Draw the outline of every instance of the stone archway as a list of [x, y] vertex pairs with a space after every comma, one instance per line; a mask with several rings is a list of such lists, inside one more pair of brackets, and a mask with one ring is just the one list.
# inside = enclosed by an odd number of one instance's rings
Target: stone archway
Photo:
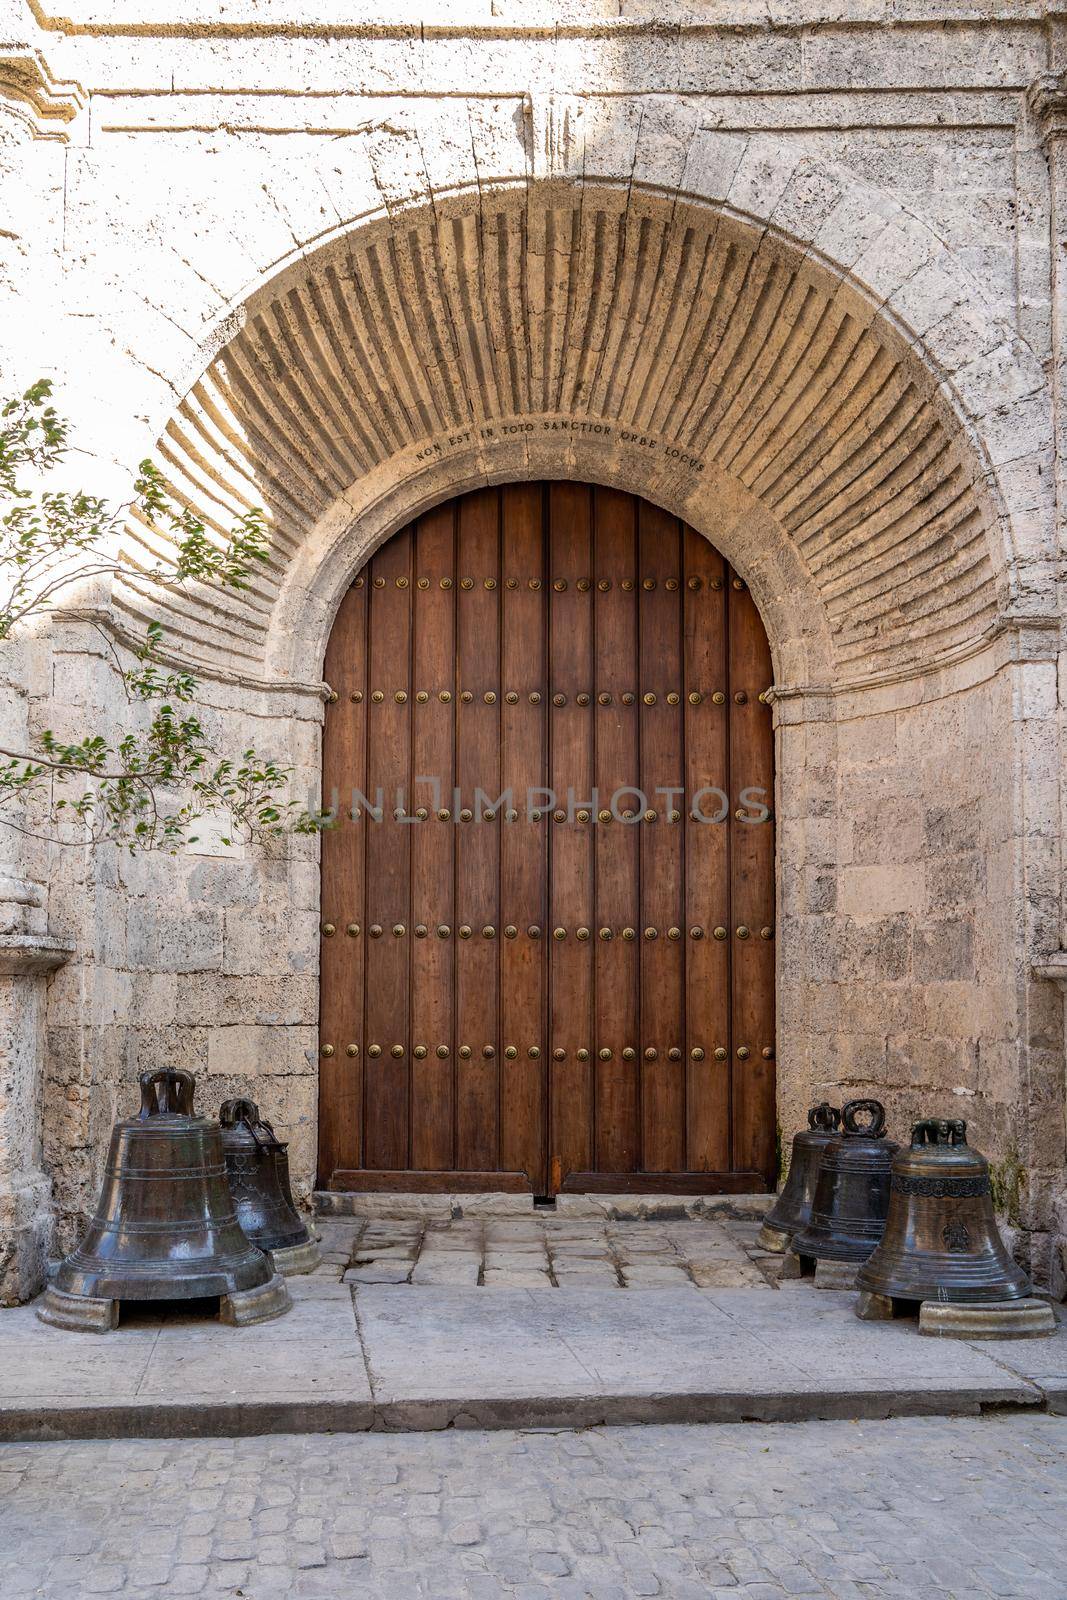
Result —
[[[856, 286], [778, 234], [712, 208], [604, 183], [570, 190], [551, 184], [447, 201], [368, 224], [283, 271], [249, 303], [242, 325], [187, 394], [159, 446], [176, 489], [219, 527], [231, 511], [267, 502], [276, 562], [258, 593], [232, 600], [223, 615], [194, 596], [176, 601], [171, 621], [197, 655], [218, 654], [254, 677], [266, 661], [286, 672], [286, 612], [322, 590], [328, 544], [358, 522], [362, 540], [384, 537], [412, 507], [481, 480], [578, 473], [638, 489], [699, 523], [705, 506], [724, 549], [779, 619], [778, 649], [801, 629], [810, 643], [784, 676], [810, 682], [892, 676], [967, 652], [995, 617], [998, 513], [980, 463], [943, 390], [909, 342]], [[156, 558], [156, 535], [132, 526], [127, 545], [132, 577], [117, 599], [129, 613], [144, 611], [134, 572]]]
[[[980, 857], [1014, 829], [1017, 798], [993, 780], [1014, 757], [1007, 627], [1041, 602], [1012, 575], [1011, 496], [1025, 496], [1026, 441], [993, 414], [990, 357], [961, 368], [959, 394], [878, 296], [770, 223], [672, 191], [586, 179], [437, 193], [434, 205], [398, 206], [290, 261], [230, 318], [227, 340], [188, 392], [159, 442], [175, 491], [217, 528], [251, 504], [267, 505], [272, 561], [256, 589], [217, 608], [192, 590], [168, 601], [167, 629], [188, 657], [251, 703], [258, 693], [312, 696], [331, 623], [353, 573], [382, 542], [432, 504], [481, 485], [557, 477], [610, 485], [647, 497], [704, 534], [751, 586], [772, 646], [779, 788], [778, 1025], [780, 1122], [795, 1127], [810, 1092], [880, 1091], [903, 1125], [937, 1093], [973, 1095], [980, 1135], [992, 1149], [1011, 1141], [1025, 1069], [1018, 1045], [1026, 982], [1000, 990], [987, 1037], [1010, 1069], [979, 1082], [976, 1000], [1018, 956], [1013, 893], [988, 908]], [[136, 624], [159, 609], [136, 575], [158, 550], [154, 531], [132, 527], [125, 546], [131, 573], [114, 595], [118, 614]], [[951, 265], [932, 248], [898, 297], [931, 324]], [[313, 784], [319, 755], [303, 744], [297, 768]], [[312, 929], [299, 932], [299, 961], [315, 964]], [[840, 199], [839, 233], [855, 215], [855, 194]], [[311, 1083], [299, 1099], [305, 1126], [315, 1119]], [[1013, 455], [1010, 474], [990, 464], [982, 439], [999, 460]], [[958, 335], [950, 308], [944, 353]], [[838, 237], [848, 260], [862, 252]], [[1031, 374], [1020, 353], [1020, 389]], [[868, 282], [886, 274], [869, 260]]]

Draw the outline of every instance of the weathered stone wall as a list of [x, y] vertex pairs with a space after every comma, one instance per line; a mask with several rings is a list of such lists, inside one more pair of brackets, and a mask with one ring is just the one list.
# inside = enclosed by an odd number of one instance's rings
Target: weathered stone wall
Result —
[[[731, 0], [710, 18], [639, 6], [619, 17], [580, 0], [561, 17], [525, 0], [455, 8], [440, 18], [324, 20], [294, 0], [252, 0], [220, 22], [216, 8], [75, 5], [62, 22], [7, 1], [0, 93], [13, 133], [0, 143], [7, 304], [21, 308], [0, 354], [9, 387], [48, 372], [74, 424], [85, 482], [121, 498], [139, 457], [153, 452], [178, 493], [219, 529], [252, 503], [268, 510], [275, 560], [247, 600], [160, 594], [137, 575], [162, 550], [150, 529], [128, 530], [129, 580], [55, 623], [28, 704], [39, 728], [117, 727], [125, 714], [110, 653], [158, 615], [174, 651], [202, 674], [207, 722], [232, 747], [248, 741], [297, 767], [300, 792], [317, 782], [322, 653], [338, 597], [367, 553], [425, 504], [486, 481], [557, 474], [620, 484], [686, 515], [744, 572], [763, 611], [774, 653], [779, 738], [779, 1117], [788, 1136], [813, 1092], [878, 1092], [900, 1137], [918, 1111], [958, 1108], [990, 1155], [1022, 1172], [1018, 1213], [1043, 1272], [1064, 1168], [1063, 1013], [1057, 985], [1031, 974], [1063, 945], [1059, 525], [1052, 406], [1058, 368], [1047, 108], [1026, 90], [1063, 66], [1061, 32], [1038, 0], [776, 7]], [[140, 1067], [178, 1061], [200, 1073], [203, 1105], [250, 1087], [289, 1136], [298, 1183], [311, 1183], [315, 1139], [318, 885], [313, 845], [296, 842], [269, 859], [206, 839], [176, 860], [62, 850], [34, 860], [52, 928], [74, 940], [75, 957], [50, 980], [45, 1152], [68, 1245], [95, 1190], [111, 1120]]]

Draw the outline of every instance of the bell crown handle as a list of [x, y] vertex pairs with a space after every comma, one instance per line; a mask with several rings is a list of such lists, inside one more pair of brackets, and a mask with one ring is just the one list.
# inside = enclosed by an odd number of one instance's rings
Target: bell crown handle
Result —
[[192, 1115], [195, 1079], [192, 1073], [181, 1069], [159, 1068], [142, 1073], [139, 1078], [141, 1097], [140, 1118], [166, 1114]]
[[220, 1108], [219, 1119], [223, 1127], [232, 1127], [241, 1121], [253, 1126], [260, 1121], [258, 1104], [249, 1098], [233, 1098], [223, 1102]]
[[267, 1150], [276, 1139], [272, 1125], [261, 1116], [258, 1104], [249, 1098], [238, 1097], [225, 1101], [220, 1108], [219, 1119], [222, 1127], [231, 1128], [240, 1123], [244, 1123], [256, 1143]]
[[835, 1131], [839, 1128], [841, 1120], [841, 1113], [839, 1109], [824, 1101], [810, 1109], [808, 1113], [808, 1125], [811, 1130]]
[[945, 1119], [929, 1118], [917, 1122], [913, 1129], [911, 1141], [912, 1148], [919, 1148], [927, 1145], [934, 1146], [958, 1146], [967, 1144], [966, 1132], [967, 1124], [963, 1119]]
[[[842, 1121], [846, 1135], [873, 1138], [879, 1138], [884, 1134], [886, 1125], [884, 1106], [876, 1099], [857, 1099], [846, 1103], [842, 1110]], [[863, 1115], [868, 1119], [865, 1124], [857, 1120]]]

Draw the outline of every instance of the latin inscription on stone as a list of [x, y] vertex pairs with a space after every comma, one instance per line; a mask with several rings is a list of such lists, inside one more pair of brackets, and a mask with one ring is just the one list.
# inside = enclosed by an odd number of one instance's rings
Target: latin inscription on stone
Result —
[[568, 435], [601, 442], [612, 447], [621, 445], [647, 455], [657, 456], [693, 473], [704, 472], [704, 460], [669, 441], [612, 422], [566, 416], [546, 416], [534, 419], [501, 420], [472, 426], [433, 440], [416, 451], [416, 461], [424, 462], [437, 459], [452, 451], [474, 448], [484, 443], [548, 435]]

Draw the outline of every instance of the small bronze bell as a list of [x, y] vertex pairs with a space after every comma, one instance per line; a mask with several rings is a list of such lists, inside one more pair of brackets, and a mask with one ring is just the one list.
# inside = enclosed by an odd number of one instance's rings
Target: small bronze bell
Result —
[[883, 1240], [856, 1276], [859, 1290], [894, 1300], [981, 1303], [1022, 1299], [1033, 1293], [1027, 1276], [1010, 1257], [1000, 1237], [993, 1212], [988, 1161], [967, 1144], [965, 1121], [928, 1119], [915, 1124], [910, 1146], [900, 1150], [893, 1161], [888, 1216]]
[[794, 1235], [804, 1229], [810, 1220], [812, 1205], [822, 1154], [840, 1126], [841, 1111], [825, 1101], [810, 1109], [808, 1115], [808, 1129], [798, 1132], [793, 1140], [789, 1170], [783, 1190], [766, 1218], [757, 1240], [759, 1248], [780, 1253], [787, 1250]]
[[322, 1254], [297, 1211], [291, 1193], [286, 1144], [278, 1139], [270, 1123], [261, 1117], [255, 1101], [243, 1098], [225, 1101], [220, 1109], [223, 1147], [228, 1180], [242, 1230], [255, 1245], [272, 1254], [276, 1268], [287, 1275], [306, 1273], [318, 1265]]
[[[882, 1238], [888, 1207], [891, 1163], [898, 1146], [884, 1138], [885, 1116], [882, 1104], [870, 1098], [847, 1102], [842, 1111], [842, 1131], [828, 1142], [823, 1152], [808, 1226], [794, 1237], [791, 1248], [796, 1255], [822, 1261], [863, 1262]], [[864, 1124], [857, 1119], [863, 1114], [868, 1120]]]
[[82, 1243], [64, 1262], [36, 1308], [41, 1320], [60, 1327], [105, 1332], [117, 1326], [119, 1302], [219, 1297], [221, 1319], [236, 1325], [265, 1321], [291, 1308], [287, 1288], [268, 1256], [251, 1244], [240, 1229], [226, 1179], [219, 1122], [193, 1114], [194, 1078], [187, 1072], [161, 1068], [140, 1074], [141, 1106], [138, 1116], [117, 1122], [113, 1129], [102, 1190], [96, 1212]]

